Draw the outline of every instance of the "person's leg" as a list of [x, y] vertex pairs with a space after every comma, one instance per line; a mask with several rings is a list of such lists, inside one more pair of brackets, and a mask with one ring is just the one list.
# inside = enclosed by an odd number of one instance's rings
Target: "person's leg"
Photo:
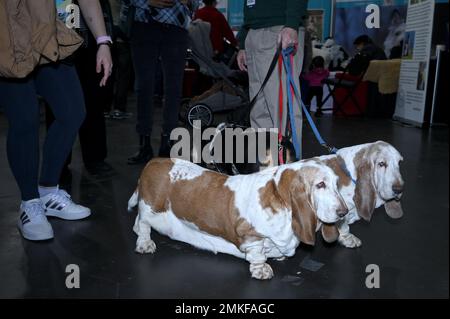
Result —
[[22, 201], [20, 207], [20, 214], [18, 226], [24, 238], [31, 240], [45, 240], [53, 238], [53, 231], [45, 215], [41, 200], [39, 198], [38, 185], [39, 163], [39, 106], [33, 76], [31, 75], [25, 79], [16, 80], [0, 78], [0, 103], [4, 110], [9, 123], [7, 142], [7, 156], [12, 171], [20, 190]]
[[104, 161], [107, 155], [107, 146], [105, 121], [103, 112], [106, 104], [111, 104], [112, 90], [112, 84], [109, 80], [106, 87], [99, 87], [101, 75], [96, 73], [96, 57], [97, 47], [94, 39], [91, 39], [90, 44], [87, 48], [80, 49], [75, 60], [75, 64], [84, 97], [86, 112], [86, 116], [79, 130], [79, 137], [83, 161], [86, 168], [90, 170], [100, 165], [105, 165]]
[[185, 29], [169, 26], [165, 28], [164, 37], [165, 41], [163, 42], [161, 51], [165, 98], [165, 103], [163, 113], [163, 122], [161, 144], [159, 156], [168, 157], [170, 154], [170, 133], [178, 125], [178, 116], [181, 100], [186, 52], [188, 45], [188, 33]]
[[[245, 45], [249, 80], [250, 99], [253, 99], [259, 90], [268, 71], [270, 63], [276, 51], [276, 36], [274, 35], [263, 43], [260, 42], [266, 37], [263, 36], [267, 33], [266, 29], [259, 29], [257, 30], [250, 30], [247, 36]], [[264, 91], [258, 98], [250, 114], [250, 120], [252, 128], [269, 128], [278, 127], [278, 113], [271, 114], [272, 110], [268, 103], [274, 99], [269, 96], [278, 96], [278, 70], [275, 69]], [[276, 104], [278, 107], [278, 99], [276, 99]]]
[[315, 88], [316, 103], [317, 105], [316, 116], [320, 117], [323, 113], [322, 112], [323, 89], [324, 88], [320, 86]]
[[68, 65], [61, 63], [56, 63], [40, 67], [36, 73], [35, 81], [37, 92], [46, 99], [52, 111], [55, 118], [49, 129], [44, 143], [43, 156], [39, 185], [39, 190], [40, 198], [46, 209], [46, 215], [60, 218], [70, 220], [82, 219], [90, 215], [90, 209], [74, 203], [66, 192], [58, 188], [58, 183], [63, 165], [72, 148], [76, 136], [85, 116], [84, 102], [82, 89], [74, 66]]
[[306, 94], [305, 104], [308, 110], [309, 112], [311, 108], [311, 103], [314, 96], [314, 87], [309, 86], [307, 91]]
[[44, 145], [42, 167], [39, 185], [46, 187], [57, 187], [62, 168], [67, 157], [71, 150], [79, 128], [85, 117], [85, 113], [83, 95], [76, 71], [74, 67], [60, 63], [41, 67], [36, 74], [36, 87], [39, 94], [44, 97], [52, 110], [55, 120], [49, 128]]
[[[69, 167], [71, 163], [72, 157], [72, 151], [68, 156], [64, 164], [61, 174], [59, 184], [64, 186], [69, 187], [71, 186], [72, 176], [72, 174]], [[46, 101], [41, 97], [40, 98], [40, 102], [41, 106], [44, 105], [45, 109], [45, 113], [46, 129], [48, 133], [48, 131], [55, 119], [55, 118], [51, 109]]]
[[34, 84], [31, 76], [26, 79], [20, 80], [0, 79], [0, 103], [4, 110], [9, 123], [7, 139], [7, 157], [13, 174], [19, 187], [23, 201], [39, 198], [38, 187], [39, 163], [39, 106]]
[[137, 121], [136, 130], [140, 137], [140, 148], [138, 152], [128, 159], [128, 164], [136, 164], [145, 163], [153, 157], [153, 152], [150, 143], [150, 138], [152, 130], [153, 112], [153, 99], [155, 72], [158, 58], [160, 54], [160, 47], [162, 39], [161, 34], [161, 28], [158, 23], [140, 23], [136, 22], [133, 27], [133, 32], [131, 38], [131, 47], [136, 79], [137, 107]]
[[[254, 96], [261, 86], [262, 82], [266, 75], [269, 67], [277, 48], [277, 38], [283, 26], [274, 27], [255, 30], [250, 30], [246, 40], [247, 63], [249, 70], [249, 77], [251, 97]], [[256, 127], [269, 128], [274, 127], [279, 128], [279, 88], [280, 84], [278, 70], [276, 69], [270, 78], [263, 92], [262, 97], [258, 101], [250, 114], [252, 127]], [[299, 44], [297, 53], [294, 57], [293, 70], [293, 75], [294, 81], [298, 89], [300, 88], [299, 79], [302, 67], [303, 55], [304, 30], [299, 29]], [[301, 139], [302, 125], [302, 112], [297, 101], [294, 98], [294, 113], [297, 138], [300, 144]], [[283, 102], [284, 100], [281, 130], [285, 134], [287, 105], [286, 74], [283, 66], [282, 76], [283, 92]]]
[[129, 43], [121, 42], [116, 42], [116, 58], [117, 56], [116, 65], [115, 83], [114, 102], [114, 109], [118, 110], [122, 112], [126, 112], [128, 92], [133, 71], [132, 66], [131, 51]]

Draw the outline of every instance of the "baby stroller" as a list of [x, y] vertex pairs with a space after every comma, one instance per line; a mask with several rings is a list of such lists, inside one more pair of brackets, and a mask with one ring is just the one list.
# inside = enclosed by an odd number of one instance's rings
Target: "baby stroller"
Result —
[[212, 126], [215, 113], [224, 112], [228, 112], [227, 121], [244, 126], [248, 126], [249, 99], [247, 74], [236, 70], [232, 70], [230, 66], [234, 59], [231, 59], [230, 63], [218, 62], [213, 59], [213, 51], [209, 36], [210, 32], [210, 24], [201, 20], [197, 20], [192, 22], [189, 28], [189, 33], [191, 40], [191, 47], [189, 51], [191, 57], [198, 66], [200, 73], [213, 79], [213, 83], [212, 87], [203, 93], [190, 99], [183, 100], [180, 115], [181, 120], [185, 121], [192, 128], [195, 120], [200, 121], [202, 127]]

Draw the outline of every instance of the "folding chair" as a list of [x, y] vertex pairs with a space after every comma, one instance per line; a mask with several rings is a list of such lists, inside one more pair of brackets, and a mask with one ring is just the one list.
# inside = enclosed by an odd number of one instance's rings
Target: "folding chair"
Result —
[[[332, 108], [325, 108], [321, 111], [331, 110], [335, 113], [340, 113], [347, 117], [348, 115], [344, 110], [345, 103], [350, 99], [359, 113], [358, 115], [363, 115], [364, 112], [362, 107], [356, 98], [354, 94], [361, 85], [364, 75], [369, 65], [370, 61], [368, 57], [360, 54], [358, 54], [349, 64], [345, 69], [343, 73], [340, 73], [338, 77], [331, 79], [325, 79], [321, 82], [328, 86], [329, 93], [322, 102], [322, 106], [331, 97], [333, 100], [334, 104]], [[341, 101], [336, 98], [336, 89], [344, 89], [347, 93]], [[345, 77], [350, 77], [350, 79], [345, 79]]]

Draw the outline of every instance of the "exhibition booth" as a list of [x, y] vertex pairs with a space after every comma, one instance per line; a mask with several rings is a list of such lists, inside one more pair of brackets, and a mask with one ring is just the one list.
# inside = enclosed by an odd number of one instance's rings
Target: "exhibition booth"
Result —
[[[357, 81], [355, 88], [338, 87], [333, 91], [333, 86], [324, 85], [324, 109], [337, 115], [391, 118], [420, 127], [428, 125], [448, 123], [447, 111], [443, 104], [448, 93], [443, 88], [448, 86], [448, 73], [443, 71], [448, 62], [448, 43], [449, 35], [448, 0], [308, 0], [308, 17], [305, 26], [310, 40], [311, 52], [312, 56], [308, 59], [306, 49], [304, 71], [307, 71], [308, 63], [314, 56], [322, 56], [330, 71], [330, 77], [342, 77], [346, 80]], [[346, 75], [345, 68], [355, 55], [354, 39], [364, 34], [369, 36], [375, 45], [383, 50], [387, 60], [374, 60], [357, 76]], [[237, 33], [243, 23], [243, 11], [244, 0], [221, 0], [218, 5], [219, 10], [226, 16], [231, 26]], [[312, 110], [316, 107], [313, 99]], [[331, 91], [331, 96], [326, 100]]]

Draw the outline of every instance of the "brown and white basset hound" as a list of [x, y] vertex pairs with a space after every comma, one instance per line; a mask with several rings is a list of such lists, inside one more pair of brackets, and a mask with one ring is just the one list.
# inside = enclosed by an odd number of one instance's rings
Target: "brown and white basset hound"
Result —
[[[270, 279], [273, 275], [272, 268], [265, 262], [269, 258], [281, 258], [293, 256], [300, 242], [313, 245], [315, 241], [315, 235], [322, 223], [335, 223], [349, 212], [338, 190], [338, 178], [330, 167], [316, 160], [307, 160], [270, 168], [253, 174], [230, 176], [211, 171], [187, 161], [176, 159], [154, 159], [147, 164], [142, 173], [137, 188], [128, 203], [129, 210], [138, 205], [138, 215], [133, 229], [137, 235], [136, 251], [140, 253], [155, 253], [156, 246], [150, 236], [152, 228], [162, 234], [205, 250], [230, 254], [247, 260], [250, 264], [251, 276], [258, 279]], [[337, 239], [338, 234], [326, 227], [322, 227], [323, 236], [330, 241]]]
[[391, 145], [382, 141], [359, 145], [340, 149], [336, 155], [322, 156], [317, 159], [329, 166], [339, 177], [339, 190], [350, 212], [344, 218], [336, 223], [339, 233], [338, 241], [347, 248], [359, 247], [362, 243], [360, 239], [350, 233], [349, 225], [362, 218], [367, 221], [371, 219], [374, 209], [384, 205], [387, 214], [392, 218], [399, 218], [403, 216], [403, 212], [400, 201], [404, 187], [404, 181], [400, 172], [399, 164], [404, 159], [399, 152]]

